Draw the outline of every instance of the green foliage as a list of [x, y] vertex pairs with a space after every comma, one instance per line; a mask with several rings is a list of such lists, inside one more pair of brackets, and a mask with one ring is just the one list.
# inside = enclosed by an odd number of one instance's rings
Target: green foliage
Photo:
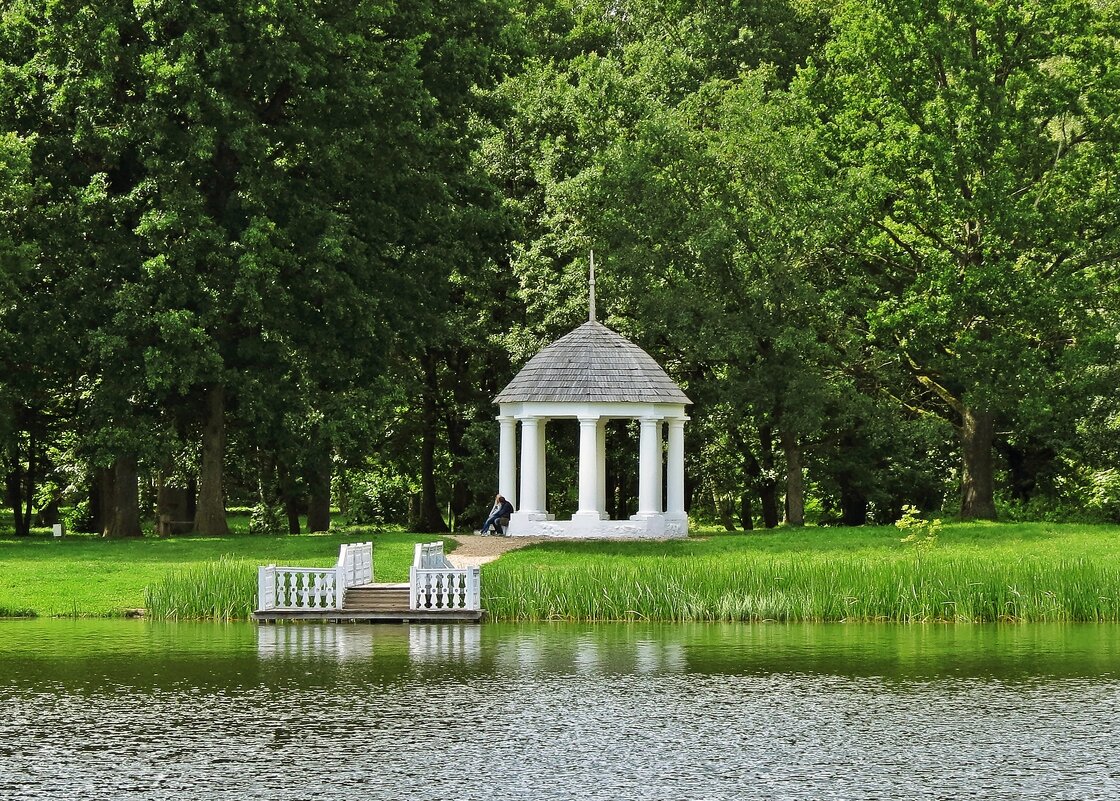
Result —
[[942, 521], [938, 518], [927, 520], [921, 517], [921, 510], [912, 505], [905, 505], [902, 510], [902, 517], [893, 524], [897, 529], [909, 533], [900, 541], [906, 545], [910, 545], [919, 556], [936, 547], [939, 533], [942, 527]]
[[264, 503], [257, 503], [250, 511], [248, 526], [249, 533], [255, 535], [276, 535], [286, 533], [287, 522], [283, 515], [282, 509], [277, 506]]
[[1102, 470], [1094, 471], [1090, 478], [1090, 489], [1088, 501], [1086, 505], [1089, 512], [1098, 514], [1104, 519], [1114, 522], [1120, 522], [1120, 469], [1110, 468]]
[[408, 523], [409, 501], [417, 490], [404, 476], [383, 471], [369, 471], [361, 473], [351, 473], [348, 477], [348, 500], [347, 512], [350, 523], [360, 525], [403, 525]]
[[[209, 464], [203, 501], [220, 531], [222, 497], [253, 509], [250, 531], [283, 531], [280, 512], [322, 508], [331, 472], [361, 476], [339, 499], [355, 521], [404, 521], [406, 497], [419, 493], [417, 526], [434, 530], [473, 519], [492, 497], [496, 435], [490, 399], [534, 351], [584, 319], [587, 250], [599, 256], [599, 317], [652, 353], [693, 398], [687, 463], [694, 515], [733, 526], [809, 518], [843, 526], [895, 520], [906, 503], [933, 510], [961, 486], [964, 515], [1120, 520], [1116, 468], [1120, 461], [1120, 285], [1114, 280], [1120, 244], [1120, 29], [1114, 6], [1085, 0], [804, 2], [636, 0], [484, 0], [314, 6], [292, 2], [89, 4], [17, 0], [0, 11], [0, 466], [18, 534], [29, 534], [37, 509], [85, 504], [84, 520], [120, 532], [118, 509], [142, 511], [130, 484], [173, 487], [182, 501]], [[562, 513], [576, 457], [561, 435], [552, 451], [555, 508]], [[632, 458], [611, 466], [623, 486], [634, 482]]]

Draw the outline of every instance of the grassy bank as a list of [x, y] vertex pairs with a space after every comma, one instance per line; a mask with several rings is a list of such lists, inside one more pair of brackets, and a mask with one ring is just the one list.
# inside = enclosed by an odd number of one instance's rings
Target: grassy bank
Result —
[[[129, 610], [156, 604], [162, 614], [184, 617], [242, 617], [255, 606], [256, 570], [258, 565], [327, 566], [335, 563], [340, 543], [373, 540], [375, 576], [382, 581], [407, 581], [413, 543], [432, 537], [395, 532], [382, 532], [357, 527], [326, 535], [304, 535], [296, 537], [258, 537], [243, 535], [219, 538], [182, 537], [165, 539], [107, 540], [92, 536], [74, 535], [58, 540], [48, 537], [0, 539], [0, 616], [26, 615], [55, 616], [122, 616]], [[239, 614], [214, 614], [224, 610]]]
[[813, 528], [732, 535], [718, 534], [681, 542], [649, 543], [549, 543], [511, 553], [483, 570], [484, 606], [495, 619], [635, 620], [704, 621], [728, 620], [1041, 621], [1120, 621], [1120, 527], [1042, 524], [950, 524], [922, 548], [899, 540], [906, 534], [893, 527], [854, 529]]
[[[614, 543], [554, 542], [511, 552], [483, 569], [483, 604], [494, 620], [684, 620], [1120, 621], [1120, 527], [1061, 524], [958, 524], [945, 526], [934, 541], [901, 542], [906, 533], [893, 527], [854, 529], [813, 528], [733, 534], [705, 530], [687, 541]], [[140, 607], [155, 617], [222, 618], [247, 616], [255, 604], [257, 566], [270, 563], [300, 566], [333, 565], [340, 543], [374, 539], [376, 578], [383, 581], [406, 581], [413, 543], [432, 537], [354, 528], [329, 535], [278, 537], [179, 538], [108, 541], [93, 537], [0, 539], [0, 616], [18, 614], [81, 616], [118, 616]]]

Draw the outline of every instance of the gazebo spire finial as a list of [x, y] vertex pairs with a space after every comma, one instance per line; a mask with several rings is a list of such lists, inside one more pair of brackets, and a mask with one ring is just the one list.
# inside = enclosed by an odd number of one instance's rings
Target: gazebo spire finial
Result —
[[596, 322], [595, 275], [594, 250], [590, 250], [589, 294], [589, 322]]

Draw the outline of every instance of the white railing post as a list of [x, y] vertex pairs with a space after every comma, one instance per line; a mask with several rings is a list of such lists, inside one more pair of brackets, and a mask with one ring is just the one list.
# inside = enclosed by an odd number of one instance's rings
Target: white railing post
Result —
[[266, 567], [260, 567], [258, 571], [258, 609], [263, 610], [270, 610], [276, 608], [276, 591], [275, 578], [276, 570], [275, 565], [270, 565]]
[[480, 587], [480, 566], [473, 566], [468, 568], [467, 585], [467, 601], [466, 608], [470, 610], [477, 610], [481, 608]]

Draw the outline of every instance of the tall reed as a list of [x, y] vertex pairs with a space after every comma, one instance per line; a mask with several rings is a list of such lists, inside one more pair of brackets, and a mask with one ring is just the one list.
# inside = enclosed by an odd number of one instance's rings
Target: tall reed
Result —
[[981, 555], [880, 558], [793, 554], [745, 558], [686, 555], [577, 561], [546, 566], [502, 560], [485, 568], [483, 579], [484, 606], [492, 618], [511, 620], [624, 620], [643, 619], [677, 621], [842, 621], [846, 620], [923, 621], [1120, 621], [1120, 566], [1078, 558], [1051, 563], [1034, 558], [988, 559]]
[[214, 619], [223, 620], [248, 618], [255, 609], [257, 586], [257, 566], [254, 562], [222, 556], [217, 560], [182, 567], [168, 573], [145, 589], [146, 612], [154, 619]]

